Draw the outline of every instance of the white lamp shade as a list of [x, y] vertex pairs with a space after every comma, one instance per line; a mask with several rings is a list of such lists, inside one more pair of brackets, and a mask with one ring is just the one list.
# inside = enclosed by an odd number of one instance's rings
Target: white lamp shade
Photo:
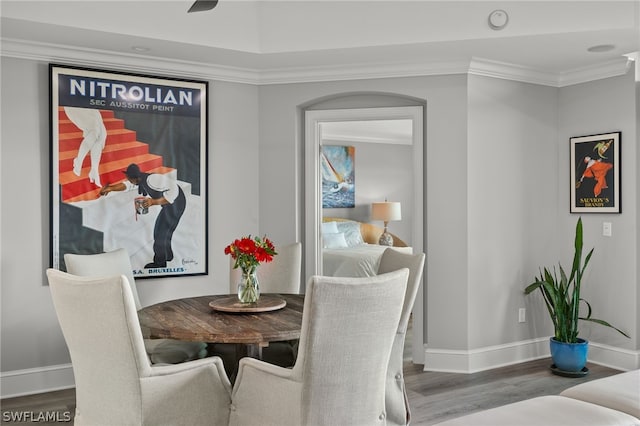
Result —
[[372, 203], [372, 207], [371, 214], [372, 220], [377, 220], [386, 222], [393, 221], [397, 221], [401, 220], [401, 202], [378, 202]]

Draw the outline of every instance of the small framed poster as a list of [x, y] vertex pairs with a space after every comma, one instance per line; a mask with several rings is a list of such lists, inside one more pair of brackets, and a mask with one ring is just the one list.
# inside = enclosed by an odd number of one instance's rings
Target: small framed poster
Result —
[[621, 131], [608, 133], [570, 138], [571, 184], [570, 192], [571, 196], [570, 213], [621, 213], [620, 184], [620, 153]]

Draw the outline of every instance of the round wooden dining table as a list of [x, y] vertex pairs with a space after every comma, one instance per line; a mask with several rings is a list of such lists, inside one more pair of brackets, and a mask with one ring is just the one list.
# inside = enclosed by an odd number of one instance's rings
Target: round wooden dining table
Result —
[[261, 358], [262, 348], [268, 346], [270, 342], [293, 340], [300, 338], [304, 295], [294, 294], [263, 294], [260, 300], [264, 302], [275, 299], [282, 300], [287, 303], [284, 307], [271, 310], [252, 309], [250, 303], [244, 310], [234, 311], [224, 311], [211, 307], [218, 302], [223, 302], [227, 299], [233, 299], [235, 295], [216, 295], [193, 297], [171, 300], [145, 307], [138, 311], [138, 316], [144, 338], [162, 338], [213, 343], [224, 343], [237, 344], [246, 350], [246, 355]]

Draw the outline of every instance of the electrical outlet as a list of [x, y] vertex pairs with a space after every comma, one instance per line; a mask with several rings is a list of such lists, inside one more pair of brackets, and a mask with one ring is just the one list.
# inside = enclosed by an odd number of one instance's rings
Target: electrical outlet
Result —
[[518, 319], [519, 323], [523, 323], [526, 322], [526, 308], [520, 308], [518, 312]]

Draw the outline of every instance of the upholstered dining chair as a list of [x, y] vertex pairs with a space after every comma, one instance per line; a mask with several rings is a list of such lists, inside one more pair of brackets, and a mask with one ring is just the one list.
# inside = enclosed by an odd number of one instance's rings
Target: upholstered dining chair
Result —
[[230, 426], [276, 425], [280, 426], [367, 425], [386, 424], [385, 391], [386, 371], [401, 312], [409, 271], [405, 269], [382, 275], [356, 278], [312, 276], [306, 289], [298, 357], [292, 369], [284, 368], [251, 358], [241, 358], [238, 373], [233, 389]]
[[[136, 310], [142, 309], [130, 261], [129, 255], [125, 249], [121, 248], [110, 252], [85, 255], [66, 253], [64, 258], [67, 270], [70, 274], [82, 276], [94, 276], [125, 275], [131, 288], [134, 299]], [[205, 357], [207, 353], [207, 344], [203, 342], [186, 342], [169, 339], [144, 339], [144, 345], [152, 363], [157, 364], [173, 364]]]
[[[302, 250], [300, 241], [275, 247], [278, 253], [271, 262], [262, 264], [258, 267], [257, 272], [261, 293], [276, 293], [299, 294], [301, 285], [301, 272]], [[272, 342], [269, 346], [262, 349], [262, 360], [284, 367], [288, 367], [294, 364], [297, 352], [297, 341], [286, 341], [284, 342]], [[235, 294], [242, 274], [240, 268], [233, 269], [234, 260], [230, 258], [230, 293]], [[220, 354], [224, 358], [229, 357], [230, 348], [226, 345], [218, 345], [214, 346], [214, 352]]]
[[80, 277], [49, 268], [47, 274], [55, 310], [70, 353], [76, 388], [76, 409], [74, 421], [75, 426], [97, 425], [228, 425], [231, 386], [220, 358], [214, 357], [172, 365], [151, 365], [145, 350], [132, 291], [124, 275], [101, 277]]
[[387, 371], [386, 397], [387, 425], [407, 425], [410, 421], [410, 409], [406, 392], [403, 371], [403, 356], [405, 339], [411, 313], [422, 277], [426, 257], [424, 253], [412, 254], [403, 253], [388, 247], [382, 254], [378, 268], [378, 275], [405, 268], [410, 271], [400, 319], [397, 329]]

